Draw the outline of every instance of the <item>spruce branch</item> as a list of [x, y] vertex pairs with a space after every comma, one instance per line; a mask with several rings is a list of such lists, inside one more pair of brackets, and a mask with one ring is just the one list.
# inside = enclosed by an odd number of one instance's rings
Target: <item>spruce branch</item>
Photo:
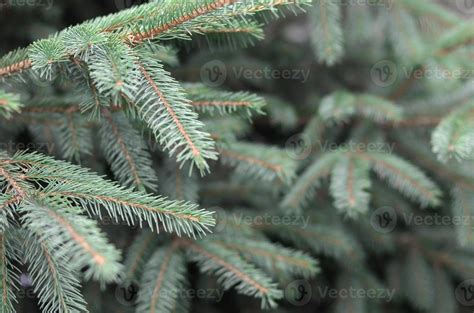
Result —
[[114, 103], [118, 103], [120, 98], [133, 99], [138, 89], [137, 82], [139, 79], [139, 70], [137, 64], [137, 58], [129, 47], [123, 43], [116, 37], [111, 37], [107, 43], [97, 49], [88, 62], [88, 67], [93, 86], [91, 88], [96, 88], [99, 94], [109, 99]]
[[22, 198], [18, 195], [13, 195], [1, 194], [0, 197], [0, 232], [3, 233], [9, 225], [9, 220], [13, 219], [14, 215], [14, 210], [15, 206], [21, 199]]
[[440, 266], [435, 265], [434, 270], [434, 276], [435, 296], [435, 303], [433, 306], [434, 312], [438, 313], [447, 312], [455, 312], [457, 308], [457, 305], [454, 298], [450, 296], [452, 292], [452, 288], [450, 278], [448, 274], [445, 269]]
[[[274, 307], [283, 295], [276, 282], [285, 284], [299, 276], [310, 279], [329, 264], [323, 276], [336, 281], [336, 289], [366, 290], [396, 288], [395, 300], [388, 305], [393, 312], [419, 310], [449, 313], [458, 309], [453, 296], [453, 283], [474, 276], [471, 195], [474, 188], [472, 153], [472, 80], [453, 76], [470, 72], [474, 25], [465, 15], [428, 0], [379, 1], [351, 7], [346, 0], [156, 0], [73, 26], [0, 58], [0, 93], [1, 143], [11, 138], [57, 144], [54, 153], [68, 160], [82, 161], [114, 177], [121, 186], [76, 165], [34, 153], [0, 154], [0, 312], [14, 312], [16, 285], [30, 277], [41, 311], [54, 312], [116, 311], [115, 301], [89, 291], [83, 298], [79, 280], [93, 278], [102, 284], [123, 279], [140, 282], [137, 312], [189, 312], [189, 299], [179, 292], [202, 282], [198, 279], [187, 280], [187, 261], [194, 261], [201, 272], [216, 275], [219, 285], [261, 300], [263, 307]], [[232, 88], [249, 83], [257, 93], [220, 91], [197, 83], [180, 84], [167, 70], [178, 65], [182, 56], [187, 63], [175, 73], [196, 82], [196, 69], [210, 58], [207, 52], [189, 58], [179, 51], [204, 43], [229, 47], [250, 45], [263, 38], [263, 22], [290, 12], [295, 13], [311, 2], [315, 5], [307, 19], [274, 27], [285, 31], [264, 43], [256, 54], [263, 59], [268, 55], [264, 49], [270, 48], [271, 60], [260, 61], [223, 52], [221, 61], [237, 60], [242, 68], [258, 65], [313, 68], [314, 56], [306, 53], [302, 32], [310, 22], [314, 27], [312, 42], [317, 62], [324, 63], [306, 84], [243, 77], [244, 81], [232, 80]], [[407, 219], [385, 235], [373, 224], [375, 215], [362, 217], [374, 208], [393, 208], [397, 218], [413, 213], [415, 219], [432, 215], [422, 208], [438, 206], [440, 215], [464, 220], [459, 226], [412, 225]], [[119, 263], [120, 252], [110, 244], [98, 225], [108, 217], [117, 222], [148, 227], [137, 232], [127, 248], [124, 267]], [[334, 300], [334, 312], [384, 312], [388, 304], [359, 297]], [[393, 61], [404, 80], [385, 88], [372, 77], [377, 60]], [[308, 157], [298, 163], [290, 152], [271, 145], [299, 132]], [[195, 205], [218, 206], [217, 233], [195, 241], [178, 236], [203, 237], [215, 225], [214, 214]], [[388, 145], [394, 137], [397, 143], [389, 153], [370, 150], [373, 144]], [[301, 218], [305, 225], [281, 225], [273, 221]], [[447, 80], [430, 77], [431, 70], [451, 74]], [[103, 154], [97, 158], [89, 156], [99, 144]], [[260, 96], [260, 90], [281, 94]], [[145, 193], [157, 189], [164, 197]], [[155, 236], [161, 230], [177, 234]], [[18, 264], [26, 273], [18, 278]], [[280, 213], [267, 207], [278, 204]], [[260, 223], [263, 214], [272, 220]], [[452, 186], [448, 195], [442, 187]], [[343, 61], [337, 68], [327, 67]]]
[[197, 208], [197, 206], [188, 202], [178, 201], [171, 201], [141, 193], [136, 192], [132, 194], [127, 194], [127, 189], [102, 181], [98, 181], [102, 184], [99, 188], [79, 183], [67, 183], [52, 185], [43, 191], [44, 193], [55, 196], [65, 197], [82, 206], [92, 215], [101, 216], [101, 207], [105, 208], [107, 214], [116, 221], [124, 221], [130, 225], [142, 225], [145, 221], [152, 230], [160, 231], [161, 227], [168, 232], [176, 232], [179, 236], [182, 232], [193, 237], [197, 234], [202, 235], [209, 231], [209, 227], [214, 225], [211, 213]]
[[455, 225], [455, 230], [457, 234], [457, 240], [460, 246], [471, 250], [474, 246], [474, 226], [471, 217], [473, 216], [471, 203], [473, 199], [472, 191], [471, 189], [467, 189], [457, 185], [453, 189], [451, 193], [453, 198], [452, 209], [452, 213], [453, 217], [458, 217], [463, 220], [459, 225]]
[[441, 4], [427, 0], [414, 1], [406, 0], [402, 0], [396, 5], [400, 5], [408, 9], [412, 12], [419, 15], [427, 15], [433, 18], [438, 20], [442, 23], [445, 23], [449, 25], [456, 25], [459, 21], [459, 16], [449, 10], [444, 9]]
[[158, 26], [153, 27], [130, 35], [129, 39], [132, 44], [137, 44], [146, 40], [152, 39], [163, 33], [168, 31], [172, 31], [176, 28], [192, 20], [217, 10], [222, 7], [230, 5], [236, 2], [236, 0], [201, 0], [184, 4], [179, 15], [164, 16], [162, 21], [157, 21]]
[[14, 262], [18, 262], [19, 258], [18, 252], [11, 244], [11, 240], [9, 236], [9, 232], [2, 231], [0, 234], [0, 292], [1, 296], [0, 307], [0, 312], [11, 313], [15, 312], [14, 305], [17, 301], [15, 294], [18, 288], [17, 285], [19, 269], [15, 267]]
[[319, 108], [319, 115], [325, 122], [342, 122], [355, 115], [364, 117], [372, 120], [378, 123], [394, 122], [395, 123], [402, 118], [402, 110], [390, 101], [370, 94], [354, 94], [344, 91], [338, 91], [328, 96], [323, 99]]
[[157, 176], [152, 166], [152, 162], [150, 153], [147, 148], [143, 138], [137, 130], [131, 125], [129, 121], [122, 112], [111, 113], [108, 109], [103, 109], [102, 114], [106, 120], [100, 126], [99, 133], [102, 145], [102, 150], [114, 173], [122, 185], [129, 187], [132, 186], [140, 190], [147, 188], [154, 190], [156, 189]]
[[416, 19], [407, 11], [405, 9], [396, 7], [390, 14], [389, 23], [389, 28], [388, 26], [391, 41], [394, 47], [398, 58], [403, 62], [407, 64], [417, 64], [420, 59], [425, 55], [426, 46], [419, 31]]
[[[299, 209], [304, 205], [307, 198], [313, 196], [321, 178], [328, 175], [333, 167], [333, 172], [330, 190], [336, 201], [335, 205], [341, 210], [353, 207], [366, 212], [369, 196], [365, 191], [370, 185], [367, 169], [372, 169], [382, 179], [409, 198], [418, 201], [422, 207], [435, 206], [440, 203], [441, 190], [417, 167], [397, 156], [389, 153], [373, 152], [349, 152], [341, 150], [323, 154], [321, 158], [316, 160], [304, 173], [286, 195], [281, 204], [282, 208]], [[349, 161], [339, 161], [349, 156], [358, 159], [357, 173], [348, 170]], [[352, 186], [356, 179], [358, 181], [357, 186]], [[358, 202], [362, 207], [356, 206]], [[347, 212], [353, 215], [355, 212]]]
[[238, 116], [222, 116], [218, 117], [212, 117], [202, 120], [205, 124], [205, 130], [210, 133], [212, 138], [219, 144], [221, 144], [225, 146], [230, 145], [234, 142], [238, 141], [238, 139], [243, 137], [249, 133], [251, 129], [251, 125], [244, 119]]
[[20, 73], [25, 70], [28, 70], [32, 65], [32, 61], [28, 59], [28, 49], [18, 49], [9, 53], [0, 59], [0, 77], [5, 77], [16, 73]]
[[[11, 289], [18, 279], [11, 261], [27, 263], [35, 290], [38, 294], [40, 307], [45, 311], [87, 312], [84, 300], [79, 290], [78, 275], [83, 270], [86, 279], [92, 278], [104, 283], [118, 280], [121, 275], [120, 252], [108, 243], [96, 222], [83, 215], [86, 212], [102, 217], [103, 209], [116, 220], [123, 219], [130, 223], [147, 221], [152, 228], [159, 228], [158, 222], [163, 222], [165, 230], [182, 232], [193, 235], [195, 230], [200, 233], [213, 223], [210, 213], [202, 210], [196, 210], [193, 204], [169, 201], [142, 193], [134, 192], [109, 182], [80, 167], [37, 154], [19, 153], [11, 157], [2, 152], [0, 162], [0, 179], [3, 184], [2, 211], [1, 219], [2, 231], [0, 235], [1, 276], [2, 280], [1, 289], [4, 298], [2, 312], [13, 312], [11, 301], [15, 299]], [[21, 232], [10, 233], [8, 219], [11, 214], [7, 210], [13, 210], [19, 217]], [[24, 242], [16, 248], [8, 246], [6, 242], [20, 235]], [[128, 275], [137, 275], [141, 261], [136, 260], [132, 262], [134, 268]], [[22, 250], [21, 256], [14, 254], [18, 247]], [[179, 207], [178, 211], [173, 212], [175, 204]], [[182, 218], [191, 221], [176, 221]]]
[[340, 61], [344, 53], [343, 42], [343, 34], [341, 24], [341, 5], [340, 0], [314, 0], [314, 4], [310, 11], [311, 15], [310, 15], [313, 27], [312, 40], [313, 48], [317, 57], [319, 62], [324, 63], [331, 66]]
[[178, 298], [180, 290], [183, 286], [185, 277], [186, 267], [184, 255], [178, 250], [179, 242], [175, 241], [171, 245], [159, 248], [148, 261], [145, 267], [142, 279], [140, 291], [138, 295], [138, 301], [137, 312], [164, 313], [171, 313], [177, 305]]
[[187, 84], [183, 86], [190, 100], [194, 109], [199, 112], [208, 113], [212, 116], [216, 113], [221, 115], [234, 113], [250, 118], [253, 113], [259, 114], [263, 114], [262, 108], [265, 106], [265, 100], [261, 97], [245, 92], [229, 92], [212, 89], [202, 84]]
[[466, 22], [460, 23], [448, 31], [439, 38], [435, 43], [432, 52], [434, 56], [438, 57], [442, 57], [450, 54], [454, 52], [458, 49], [466, 45], [472, 44], [474, 41], [474, 22], [470, 21], [464, 21]]
[[440, 202], [440, 197], [442, 193], [440, 189], [420, 170], [416, 167], [399, 157], [388, 153], [365, 153], [361, 155], [361, 157], [371, 162], [372, 169], [374, 170], [379, 177], [387, 181], [389, 185], [398, 190], [410, 198], [419, 202], [423, 207], [430, 206], [437, 206]]
[[[374, 228], [369, 219], [363, 218], [359, 218], [353, 220], [349, 226], [349, 229], [359, 238], [362, 245], [368, 250], [373, 253], [377, 255], [381, 255], [385, 253], [393, 253], [396, 249], [395, 240], [396, 234], [374, 232]], [[387, 191], [383, 189], [378, 190], [374, 185], [374, 197], [382, 191]], [[380, 207], [376, 199], [373, 199], [376, 207]], [[388, 197], [384, 197], [385, 200]]]
[[281, 127], [285, 131], [294, 130], [298, 123], [298, 118], [296, 110], [294, 108], [292, 103], [285, 101], [280, 98], [272, 96], [266, 95], [264, 97], [266, 104], [263, 108], [264, 113], [268, 116], [271, 124]]
[[317, 254], [321, 254], [332, 257], [344, 265], [348, 265], [353, 267], [359, 265], [365, 256], [364, 251], [358, 242], [349, 233], [339, 226], [335, 227], [334, 225], [328, 226], [320, 225], [309, 225], [304, 228], [292, 226], [283, 226], [276, 227], [271, 225], [263, 227], [264, 232], [278, 237], [284, 240], [292, 243], [297, 247], [303, 249], [309, 249]]
[[125, 257], [124, 264], [125, 272], [124, 277], [124, 281], [139, 281], [142, 276], [146, 264], [151, 257], [155, 251], [154, 248], [158, 246], [159, 240], [156, 235], [156, 234], [148, 230], [142, 230], [137, 236], [130, 247]]
[[[264, 39], [264, 31], [262, 25], [252, 20], [231, 19], [229, 20], [222, 20], [210, 21], [206, 24], [196, 29], [197, 34], [196, 39], [196, 44], [199, 45], [204, 41], [212, 48], [216, 47], [224, 47], [233, 49], [242, 47], [244, 48], [253, 45], [257, 41]], [[194, 41], [189, 43], [192, 45]]]
[[87, 312], [85, 301], [80, 291], [80, 286], [77, 271], [73, 271], [66, 265], [69, 261], [61, 252], [51, 246], [51, 244], [33, 233], [24, 233], [24, 250], [23, 252], [25, 261], [28, 265], [28, 270], [32, 278], [35, 293], [38, 295], [41, 310], [48, 312], [53, 312], [58, 310], [62, 312]]
[[[360, 313], [367, 312], [368, 308], [369, 301], [363, 297], [341, 297], [341, 299], [338, 299], [335, 305], [334, 311], [337, 313], [343, 313], [349, 311], [355, 313]], [[359, 290], [366, 288], [368, 288], [362, 281], [358, 276], [348, 271], [344, 271], [337, 277], [336, 285], [339, 290], [344, 290], [347, 288], [353, 288]]]
[[441, 120], [439, 124], [432, 133], [431, 140], [433, 152], [437, 154], [439, 160], [446, 163], [449, 159], [454, 158], [458, 160], [467, 159], [473, 156], [474, 140], [473, 134], [474, 132], [474, 125], [473, 114], [474, 104], [470, 102], [454, 110]]
[[[217, 22], [227, 24], [229, 19], [238, 19], [246, 15], [251, 15], [259, 13], [269, 12], [276, 14], [278, 8], [284, 8], [288, 7], [293, 10], [296, 7], [300, 8], [304, 5], [310, 2], [307, 0], [280, 0], [276, 1], [272, 0], [258, 0], [249, 2], [245, 1], [229, 0], [198, 0], [190, 3], [186, 2], [181, 4], [181, 9], [175, 14], [152, 16], [153, 24], [146, 21], [135, 26], [139, 31], [134, 31], [127, 36], [128, 40], [135, 45], [145, 41], [153, 39], [157, 40], [182, 39], [186, 39], [190, 34], [195, 33], [199, 34], [202, 29]], [[176, 9], [173, 2], [167, 3], [171, 8]], [[241, 28], [238, 24], [234, 24], [236, 29]]]
[[159, 176], [161, 181], [160, 188], [161, 193], [171, 199], [182, 201], [183, 200], [194, 202], [198, 202], [199, 182], [196, 173], [192, 172], [187, 166], [180, 168], [178, 163], [174, 159], [170, 158], [165, 161], [164, 169], [162, 169]]
[[203, 241], [195, 242], [185, 241], [184, 244], [187, 249], [188, 258], [197, 262], [201, 270], [206, 273], [212, 273], [218, 276], [218, 279], [225, 289], [233, 287], [240, 293], [245, 295], [257, 297], [261, 299], [262, 308], [272, 307], [276, 306], [276, 300], [282, 298], [283, 294], [271, 280], [267, 275], [244, 260], [237, 254], [232, 251], [208, 241]]
[[400, 151], [414, 159], [418, 162], [423, 162], [424, 168], [437, 173], [437, 176], [447, 180], [456, 181], [456, 184], [468, 190], [474, 190], [474, 183], [467, 173], [461, 168], [442, 166], [433, 154], [429, 146], [417, 144], [417, 145], [410, 144], [414, 138], [411, 138], [407, 136], [400, 136], [404, 133], [401, 133], [395, 137]]
[[434, 285], [434, 279], [433, 270], [431, 266], [416, 250], [412, 248], [405, 259], [405, 263], [402, 281], [402, 290], [409, 300], [417, 307], [421, 309], [431, 310], [435, 301], [434, 294], [432, 286]]
[[107, 282], [116, 281], [121, 270], [119, 251], [107, 242], [105, 236], [100, 230], [95, 222], [81, 215], [79, 209], [67, 205], [60, 199], [48, 199], [41, 203], [26, 203], [19, 207], [19, 212], [24, 213], [22, 220], [26, 228], [32, 232], [37, 233], [41, 241], [49, 243], [54, 247], [61, 247], [59, 253], [67, 256], [69, 266], [77, 270], [87, 267], [85, 274], [86, 278], [92, 278], [100, 281]]
[[36, 42], [34, 42], [29, 50], [28, 54], [31, 61], [32, 68], [36, 70], [40, 77], [50, 80], [52, 79], [53, 72], [57, 66], [61, 63], [68, 62], [68, 58], [66, 52], [66, 48], [63, 42], [59, 36], [53, 36], [52, 38], [40, 40]]
[[307, 279], [314, 277], [319, 271], [318, 262], [314, 259], [307, 255], [298, 251], [292, 249], [286, 248], [281, 245], [272, 243], [266, 241], [247, 238], [237, 238], [233, 236], [213, 239], [212, 237], [209, 240], [219, 245], [221, 245], [229, 249], [239, 251], [245, 259], [254, 263], [276, 278], [297, 276], [301, 276]]
[[295, 184], [290, 189], [283, 199], [281, 205], [282, 208], [296, 209], [300, 209], [310, 201], [315, 193], [316, 188], [320, 185], [321, 179], [329, 175], [332, 167], [336, 161], [338, 161], [340, 154], [336, 152], [324, 154], [309, 167], [305, 171], [297, 180]]
[[53, 129], [53, 134], [60, 145], [62, 154], [65, 159], [80, 163], [81, 157], [83, 155], [92, 154], [92, 137], [91, 130], [85, 127], [85, 121], [79, 116], [75, 115], [68, 111], [64, 116], [59, 117], [60, 124], [58, 128]]
[[331, 178], [330, 191], [335, 200], [334, 204], [339, 211], [346, 213], [350, 217], [357, 217], [358, 214], [363, 214], [368, 211], [370, 196], [368, 190], [371, 185], [369, 174], [370, 167], [368, 162], [363, 160], [354, 158], [349, 156], [340, 159], [333, 168]]
[[[117, 35], [126, 44], [137, 46], [149, 40], [187, 39], [190, 33], [195, 33], [199, 34], [199, 30], [216, 21], [226, 22], [229, 18], [238, 19], [243, 16], [268, 11], [275, 13], [278, 7], [300, 8], [309, 3], [309, 0], [261, 0], [249, 2], [233, 0], [200, 0], [191, 2], [183, 1], [167, 1], [158, 6], [155, 1], [108, 16], [89, 21], [77, 26], [65, 30], [49, 38], [38, 41], [26, 48], [11, 52], [0, 59], [0, 77], [15, 74], [33, 68], [39, 72], [43, 77], [51, 78], [53, 67], [59, 63], [67, 62], [71, 57], [78, 56], [87, 59], [92, 48], [104, 42], [104, 36]], [[235, 23], [236, 28], [241, 27]]]
[[273, 147], [267, 147], [262, 145], [240, 142], [235, 142], [220, 147], [219, 150], [223, 164], [228, 165], [235, 168], [236, 173], [243, 175], [252, 176], [265, 181], [276, 181], [278, 180], [284, 184], [289, 184], [295, 176], [296, 163], [284, 150]]
[[[11, 159], [4, 159], [0, 161], [17, 170], [23, 171], [28, 179], [48, 184], [40, 184], [39, 192], [42, 198], [54, 198], [67, 199], [78, 206], [84, 211], [100, 217], [103, 215], [103, 210], [116, 221], [124, 220], [130, 225], [147, 223], [151, 229], [160, 230], [160, 222], [166, 231], [189, 234], [193, 236], [197, 233], [202, 236], [214, 223], [210, 212], [200, 209], [194, 204], [187, 202], [172, 201], [150, 195], [143, 192], [134, 192], [127, 188], [119, 186], [98, 176], [91, 172], [78, 166], [62, 161], [36, 154], [18, 153]], [[10, 174], [0, 171], [0, 176], [5, 177], [11, 181], [10, 185], [14, 188], [14, 194], [24, 197], [28, 192], [24, 189], [32, 187], [21, 180], [13, 180]]]
[[71, 28], [65, 32], [63, 38], [67, 52], [71, 56], [76, 59], [88, 62], [91, 57], [96, 53], [94, 52], [104, 53], [104, 45], [106, 45], [108, 40], [107, 35], [103, 33], [99, 27], [85, 23], [85, 25], [80, 25]]
[[249, 212], [248, 210], [242, 209], [232, 211], [230, 214], [222, 209], [217, 209], [215, 214], [221, 218], [217, 218], [217, 227], [222, 226], [225, 230], [225, 235], [230, 237], [235, 236], [235, 237], [252, 238], [257, 238], [261, 237], [261, 235], [252, 223], [241, 223], [240, 217], [252, 217], [256, 215], [255, 212]]
[[138, 92], [137, 101], [141, 118], [145, 121], [165, 150], [169, 150], [171, 156], [175, 155], [178, 162], [182, 164], [185, 161], [191, 161], [191, 167], [196, 166], [203, 174], [209, 170], [206, 159], [216, 159], [216, 154], [212, 140], [208, 134], [200, 130], [204, 126], [201, 122], [197, 120], [197, 114], [191, 111], [191, 106], [179, 84], [172, 78], [167, 73], [159, 62], [155, 60], [148, 59], [141, 62], [139, 68], [143, 76], [140, 85]]
[[0, 115], [5, 118], [9, 119], [12, 115], [12, 114], [20, 112], [23, 105], [21, 104], [19, 96], [11, 93], [8, 93], [0, 89]]

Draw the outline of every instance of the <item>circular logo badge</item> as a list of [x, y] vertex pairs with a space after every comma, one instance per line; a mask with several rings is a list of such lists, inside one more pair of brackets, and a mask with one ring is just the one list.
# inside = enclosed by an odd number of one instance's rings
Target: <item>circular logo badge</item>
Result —
[[296, 280], [287, 285], [284, 292], [285, 298], [290, 304], [297, 306], [301, 306], [305, 305], [310, 302], [312, 295], [312, 290], [311, 286], [308, 281], [304, 280]]
[[373, 65], [370, 70], [370, 75], [372, 82], [376, 85], [380, 87], [387, 87], [393, 84], [397, 79], [398, 75], [398, 71], [395, 63], [389, 60], [381, 60]]
[[474, 279], [469, 279], [460, 283], [457, 287], [455, 291], [455, 296], [458, 302], [463, 305], [466, 306], [474, 306]]
[[138, 297], [138, 292], [139, 290], [138, 283], [137, 283], [133, 281], [125, 281], [118, 285], [117, 286], [115, 290], [115, 296], [119, 303], [125, 306], [132, 306], [136, 304], [136, 301]]
[[470, 14], [474, 14], [474, 0], [456, 0], [456, 5], [459, 10], [463, 13]]
[[396, 227], [397, 221], [397, 215], [395, 211], [392, 207], [384, 206], [386, 207], [381, 207], [374, 211], [371, 215], [370, 219], [370, 223], [374, 229], [378, 232], [383, 233], [388, 233], [392, 231]]
[[217, 87], [222, 85], [226, 79], [227, 75], [227, 70], [226, 66], [222, 61], [218, 60], [214, 60], [206, 63], [201, 67], [200, 71], [200, 75], [202, 82], [211, 87]]
[[290, 137], [286, 142], [286, 151], [289, 157], [296, 160], [302, 160], [308, 157], [311, 152], [312, 148], [311, 144], [311, 140], [308, 135], [302, 134], [297, 134]]

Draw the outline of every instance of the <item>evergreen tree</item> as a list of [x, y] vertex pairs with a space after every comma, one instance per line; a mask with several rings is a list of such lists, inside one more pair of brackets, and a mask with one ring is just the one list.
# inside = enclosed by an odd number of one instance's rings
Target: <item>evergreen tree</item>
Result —
[[[398, 0], [156, 0], [128, 7], [126, 1], [118, 1], [118, 11], [64, 29], [12, 51], [0, 58], [0, 142], [13, 144], [0, 151], [0, 312], [218, 312], [222, 311], [249, 312], [268, 310], [276, 312], [457, 312], [474, 305], [474, 235], [474, 171], [473, 79], [474, 9], [465, 1]], [[31, 299], [23, 293], [32, 290]]]

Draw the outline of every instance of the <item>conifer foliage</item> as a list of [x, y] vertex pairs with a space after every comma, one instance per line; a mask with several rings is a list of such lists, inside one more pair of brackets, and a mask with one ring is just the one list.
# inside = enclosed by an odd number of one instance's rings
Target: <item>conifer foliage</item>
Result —
[[[233, 287], [240, 293], [261, 298], [263, 307], [275, 306], [283, 293], [269, 275], [241, 256], [237, 250], [212, 241], [192, 241], [210, 234], [215, 222], [212, 211], [199, 208], [195, 189], [197, 173], [203, 175], [210, 173], [209, 162], [223, 154], [222, 162], [251, 177], [288, 183], [294, 174], [294, 162], [287, 158], [283, 149], [260, 147], [271, 157], [271, 166], [258, 160], [251, 143], [230, 144], [213, 140], [211, 125], [206, 125], [197, 114], [218, 114], [224, 117], [237, 112], [244, 118], [260, 113], [265, 102], [262, 97], [243, 92], [234, 93], [210, 89], [204, 85], [181, 85], [164, 67], [176, 62], [175, 42], [221, 33], [239, 45], [262, 36], [261, 25], [256, 20], [265, 14], [277, 15], [281, 12], [301, 12], [308, 1], [251, 1], [217, 0], [179, 1], [164, 0], [151, 2], [73, 26], [7, 54], [0, 61], [2, 88], [0, 92], [1, 116], [13, 133], [26, 126], [35, 138], [55, 144], [54, 155], [63, 161], [35, 152], [2, 153], [0, 173], [2, 188], [0, 270], [1, 312], [14, 312], [20, 273], [25, 270], [31, 279], [40, 309], [45, 312], [85, 312], [91, 310], [81, 291], [82, 281], [95, 280], [102, 284], [119, 283], [128, 278], [139, 279], [138, 268], [144, 267], [136, 312], [172, 312], [187, 299], [178, 299], [179, 288], [186, 286], [186, 261], [196, 262], [203, 272], [217, 275], [225, 289]], [[131, 226], [148, 227], [149, 231], [140, 235], [148, 238], [164, 231], [173, 234], [144, 260], [143, 248], [132, 246], [123, 266], [121, 252], [110, 243], [99, 224], [105, 218]], [[113, 182], [71, 162], [81, 163], [96, 151], [93, 136], [98, 138], [100, 149], [117, 183]], [[155, 172], [153, 153], [167, 153], [166, 170], [173, 170], [171, 175]], [[295, 258], [305, 260], [301, 270], [311, 276], [317, 272], [316, 261], [302, 253]], [[47, 84], [45, 92], [30, 91], [27, 84], [40, 82]], [[278, 248], [262, 238], [262, 249], [270, 249], [272, 258]], [[243, 120], [228, 120], [239, 126], [244, 125]], [[150, 194], [159, 191], [170, 198]], [[58, 93], [53, 88], [59, 86], [64, 92]], [[7, 124], [19, 121], [24, 125]], [[163, 185], [158, 188], [159, 175]], [[243, 27], [246, 32], [238, 38]]]
[[[71, 26], [0, 57], [0, 141], [31, 142], [32, 147], [0, 150], [0, 313], [22, 312], [23, 302], [33, 302], [40, 312], [151, 312], [155, 313], [271, 310], [275, 312], [458, 312], [460, 307], [473, 305], [474, 245], [473, 216], [474, 96], [472, 56], [474, 37], [473, 8], [461, 0], [452, 5], [428, 0], [373, 1], [317, 0], [152, 0]], [[276, 68], [293, 67], [290, 75], [261, 79], [258, 68]], [[273, 40], [264, 40], [265, 24], [270, 24]], [[291, 82], [303, 71], [309, 71], [302, 84]], [[35, 299], [27, 299], [19, 293], [30, 287]], [[215, 296], [201, 294], [196, 291], [214, 291]], [[243, 49], [258, 43], [258, 51]]]

